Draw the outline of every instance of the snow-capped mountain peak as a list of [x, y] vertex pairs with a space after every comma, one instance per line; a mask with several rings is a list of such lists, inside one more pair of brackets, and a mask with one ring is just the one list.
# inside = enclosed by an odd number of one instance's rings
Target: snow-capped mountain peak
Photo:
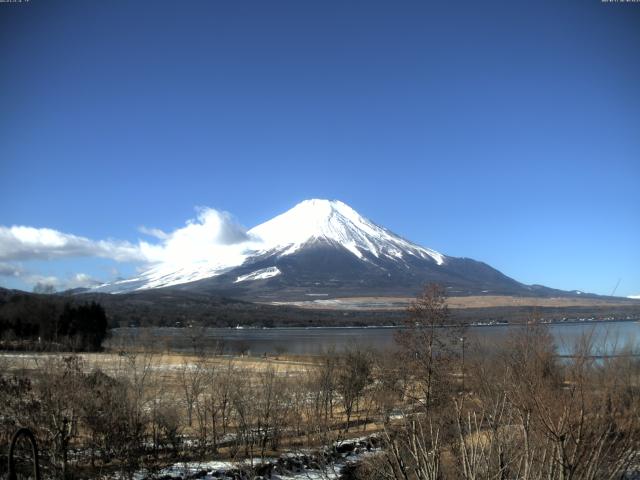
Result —
[[[200, 260], [178, 265], [166, 263], [156, 264], [135, 278], [115, 282], [98, 286], [95, 290], [115, 293], [171, 286], [213, 278], [239, 269], [244, 271], [234, 277], [234, 283], [244, 284], [249, 281], [265, 280], [282, 274], [276, 265], [278, 260], [303, 251], [307, 246], [320, 245], [342, 248], [347, 255], [354, 255], [354, 259], [370, 265], [390, 261], [406, 268], [405, 263], [411, 257], [438, 267], [446, 263], [446, 257], [438, 252], [412, 243], [365, 218], [345, 203], [335, 200], [311, 199], [303, 201], [284, 213], [249, 230], [246, 242], [194, 256]], [[258, 261], [264, 262], [264, 258], [273, 258], [273, 263], [245, 272]]]
[[262, 241], [266, 250], [281, 250], [282, 255], [294, 253], [308, 243], [316, 241], [330, 241], [342, 246], [358, 258], [362, 258], [367, 251], [376, 258], [382, 256], [399, 259], [407, 255], [411, 255], [423, 258], [430, 257], [440, 266], [446, 258], [438, 252], [413, 244], [368, 220], [346, 204], [337, 200], [311, 199], [303, 201], [284, 213], [250, 230], [249, 235]]

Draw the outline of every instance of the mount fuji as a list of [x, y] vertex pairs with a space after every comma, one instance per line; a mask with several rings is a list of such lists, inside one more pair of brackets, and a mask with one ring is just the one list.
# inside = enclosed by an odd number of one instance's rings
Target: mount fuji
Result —
[[102, 285], [92, 290], [96, 292], [121, 293], [160, 288], [166, 288], [222, 295], [254, 300], [271, 301], [360, 296], [414, 296], [426, 282], [437, 282], [446, 287], [450, 295], [510, 295], [543, 296], [561, 293], [545, 287], [524, 285], [484, 263], [467, 258], [451, 257], [408, 241], [362, 216], [343, 202], [317, 199], [304, 201], [282, 214], [249, 230], [246, 241], [230, 255], [181, 265], [159, 264], [135, 278]]

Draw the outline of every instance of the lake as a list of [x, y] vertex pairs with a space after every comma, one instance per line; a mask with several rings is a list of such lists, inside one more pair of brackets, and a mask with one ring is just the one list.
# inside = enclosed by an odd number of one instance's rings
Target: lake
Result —
[[[187, 351], [196, 348], [214, 349], [223, 346], [226, 352], [246, 351], [253, 355], [280, 353], [307, 355], [321, 354], [331, 347], [339, 351], [354, 345], [364, 348], [391, 349], [395, 347], [395, 333], [401, 329], [397, 327], [332, 327], [255, 329], [251, 328], [183, 328], [156, 327], [152, 328], [119, 328], [113, 330], [107, 345], [116, 348], [119, 344], [140, 343], [150, 343], [180, 351]], [[570, 355], [574, 350], [574, 345], [584, 334], [592, 336], [594, 347], [592, 353], [596, 355], [619, 353], [626, 348], [634, 347], [640, 336], [640, 323], [632, 321], [613, 321], [605, 322], [557, 323], [548, 326], [560, 355]], [[469, 326], [464, 336], [467, 344], [491, 345], [505, 340], [518, 326], [511, 325]]]

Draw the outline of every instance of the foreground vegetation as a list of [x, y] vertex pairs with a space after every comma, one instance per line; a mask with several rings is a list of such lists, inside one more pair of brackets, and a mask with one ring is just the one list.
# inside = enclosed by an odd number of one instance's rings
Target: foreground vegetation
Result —
[[[109, 474], [129, 478], [143, 470], [148, 477], [158, 476], [164, 467], [183, 460], [222, 459], [241, 463], [247, 479], [255, 477], [260, 462], [287, 452], [326, 452], [344, 438], [377, 435], [380, 447], [341, 473], [344, 478], [377, 479], [583, 479], [634, 478], [640, 446], [640, 365], [632, 355], [599, 359], [591, 356], [592, 340], [584, 337], [571, 361], [558, 359], [545, 326], [531, 323], [516, 331], [506, 343], [482, 350], [464, 342], [464, 330], [436, 328], [449, 319], [443, 291], [432, 285], [410, 308], [407, 331], [397, 338], [398, 351], [383, 353], [352, 349], [311, 358], [250, 359], [203, 352], [190, 356], [122, 348], [109, 354], [0, 356], [0, 442], [4, 450], [17, 426], [32, 427], [41, 446], [43, 468], [49, 477], [84, 478]], [[330, 458], [319, 454], [317, 464]]]

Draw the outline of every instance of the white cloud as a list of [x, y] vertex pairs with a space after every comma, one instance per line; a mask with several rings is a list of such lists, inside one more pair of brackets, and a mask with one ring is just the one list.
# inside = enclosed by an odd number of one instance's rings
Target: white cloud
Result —
[[[136, 243], [115, 239], [95, 240], [47, 228], [38, 228], [27, 226], [0, 226], [0, 261], [94, 257], [108, 258], [120, 262], [131, 262], [147, 266], [160, 263], [178, 265], [188, 262], [226, 260], [242, 255], [250, 238], [245, 229], [228, 213], [205, 207], [197, 208], [197, 217], [187, 221], [184, 226], [168, 233], [156, 228], [140, 227], [140, 231], [157, 239], [156, 243], [140, 240]], [[15, 275], [15, 266], [8, 263], [1, 263], [0, 275]]]
[[13, 277], [20, 277], [23, 272], [23, 270], [21, 266], [9, 263], [0, 262], [0, 276]]
[[54, 291], [60, 291], [74, 288], [94, 286], [103, 283], [87, 274], [83, 273], [77, 273], [67, 278], [61, 278], [51, 275], [43, 275], [25, 270], [19, 265], [0, 262], [0, 276], [17, 278], [25, 284], [33, 287], [34, 291], [41, 293], [51, 293]]
[[626, 298], [635, 299], [640, 299], [640, 294], [636, 294], [638, 295], [631, 295]]
[[153, 232], [155, 236], [163, 239], [160, 244], [139, 243], [141, 252], [150, 263], [162, 263], [176, 265], [200, 261], [214, 261], [222, 259], [227, 259], [231, 256], [240, 255], [245, 249], [245, 243], [251, 240], [245, 229], [228, 213], [209, 208], [199, 208], [197, 217], [186, 222], [185, 226], [168, 233], [155, 229], [144, 229], [149, 233]]
[[104, 283], [93, 278], [89, 275], [84, 273], [77, 273], [68, 278], [61, 278], [54, 276], [45, 276], [34, 274], [29, 274], [24, 277], [25, 282], [34, 286], [51, 287], [55, 290], [60, 291], [77, 288], [95, 286]]
[[144, 226], [140, 226], [138, 229], [140, 232], [146, 235], [150, 236], [163, 240], [167, 238], [168, 238], [168, 234], [161, 230], [162, 229], [153, 228], [149, 228]]
[[144, 261], [140, 247], [142, 243], [135, 245], [125, 241], [107, 240], [94, 241], [87, 238], [47, 228], [37, 228], [25, 226], [14, 226], [10, 227], [0, 226], [0, 260], [16, 260], [49, 259], [68, 257], [99, 257], [110, 258], [120, 262], [131, 261]]
[[89, 275], [84, 273], [77, 273], [66, 281], [66, 288], [72, 288], [93, 286], [97, 285], [102, 283], [102, 282], [93, 278]]

